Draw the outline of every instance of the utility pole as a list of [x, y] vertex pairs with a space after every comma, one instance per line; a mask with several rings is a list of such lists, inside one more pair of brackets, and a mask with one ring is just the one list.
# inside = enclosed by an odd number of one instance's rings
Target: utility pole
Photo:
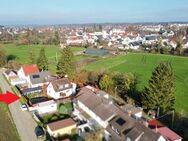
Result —
[[158, 105], [157, 112], [157, 118], [159, 118], [160, 111], [160, 107]]
[[172, 122], [171, 126], [173, 127], [171, 127], [173, 130], [174, 122], [174, 113], [175, 113], [173, 109], [172, 114]]
[[116, 95], [117, 85], [115, 88], [115, 101], [116, 99]]

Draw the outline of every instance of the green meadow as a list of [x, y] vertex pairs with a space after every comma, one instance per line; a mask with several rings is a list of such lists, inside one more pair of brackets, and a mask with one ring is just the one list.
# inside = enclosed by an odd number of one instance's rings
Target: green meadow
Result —
[[175, 92], [176, 98], [176, 102], [175, 106], [176, 110], [180, 111], [180, 112], [188, 114], [188, 103], [187, 105], [188, 97], [188, 58], [184, 57], [173, 56], [167, 55], [147, 54], [142, 53], [138, 54], [137, 54], [129, 53], [131, 54], [117, 56], [110, 59], [98, 61], [93, 63], [86, 66], [85, 65], [85, 69], [90, 70], [97, 70], [101, 69], [105, 70], [121, 72], [129, 72], [133, 73], [137, 75], [139, 80], [138, 89], [142, 90], [145, 85], [147, 85], [149, 78], [150, 80], [151, 74], [154, 69], [160, 62], [165, 61], [169, 61], [171, 62], [175, 77], [176, 93]]
[[[168, 55], [148, 54], [144, 53], [140, 53], [134, 54], [135, 53], [130, 53], [126, 55], [122, 55], [114, 56], [108, 55], [104, 57], [100, 56], [99, 57], [86, 55], [77, 55], [76, 54], [75, 59], [77, 62], [85, 60], [91, 60], [93, 59], [95, 61], [90, 61], [88, 65], [81, 65], [82, 69], [85, 69], [93, 71], [102, 69], [103, 70], [115, 71], [122, 72], [128, 72], [135, 73], [138, 77], [139, 81], [138, 88], [140, 90], [142, 90], [145, 85], [147, 85], [147, 84], [152, 72], [157, 65], [162, 61], [169, 61], [171, 62], [175, 77], [176, 91], [176, 101], [175, 108], [180, 112], [188, 114], [188, 104], [186, 104], [186, 101], [188, 101], [188, 59], [187, 57], [183, 57]], [[22, 64], [27, 63], [29, 63], [28, 52], [30, 48], [29, 49], [30, 46], [34, 49], [36, 54], [36, 58], [37, 58], [41, 47], [45, 47], [47, 56], [49, 61], [49, 69], [54, 71], [56, 67], [56, 56], [60, 56], [60, 49], [58, 46], [52, 45], [22, 45], [18, 46], [13, 44], [4, 44], [6, 45], [2, 45], [5, 49], [7, 54], [10, 55], [15, 55], [17, 61]], [[71, 49], [75, 54], [79, 52], [84, 51], [84, 48], [76, 47], [71, 47]]]

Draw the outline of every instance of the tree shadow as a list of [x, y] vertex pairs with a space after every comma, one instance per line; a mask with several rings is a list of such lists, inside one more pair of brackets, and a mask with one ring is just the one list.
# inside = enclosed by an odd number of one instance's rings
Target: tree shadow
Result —
[[177, 112], [175, 112], [174, 118], [174, 122], [172, 122], [172, 115], [166, 116], [163, 118], [159, 120], [167, 126], [174, 131], [183, 138], [183, 141], [187, 141], [188, 139], [188, 117]]

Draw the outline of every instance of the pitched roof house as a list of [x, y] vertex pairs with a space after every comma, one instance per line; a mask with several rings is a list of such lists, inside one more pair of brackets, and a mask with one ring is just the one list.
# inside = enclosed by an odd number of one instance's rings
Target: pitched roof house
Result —
[[17, 72], [19, 77], [22, 78], [26, 79], [27, 76], [33, 73], [38, 73], [39, 71], [39, 70], [36, 64], [31, 64], [33, 65], [22, 65], [20, 69], [17, 71], [19, 72]]
[[55, 79], [55, 77], [51, 77], [49, 72], [47, 71], [44, 71], [35, 73], [30, 74], [27, 78], [28, 86], [30, 88], [38, 87], [42, 87], [44, 84], [48, 84], [48, 82]]
[[30, 112], [31, 111], [35, 111], [39, 114], [41, 115], [44, 114], [49, 113], [53, 113], [57, 111], [57, 103], [53, 100], [49, 100], [49, 99], [45, 97], [40, 97], [42, 98], [35, 98], [30, 101], [31, 106], [28, 108]]
[[76, 128], [76, 124], [71, 118], [67, 118], [69, 119], [66, 119], [54, 122], [47, 124], [47, 130], [49, 134], [55, 138], [60, 136], [74, 133], [74, 131]]
[[63, 79], [59, 79], [51, 81], [47, 87], [47, 95], [55, 99], [58, 99], [68, 97], [72, 95], [73, 93], [73, 85], [69, 80], [68, 78], [61, 78]]
[[96, 91], [95, 93], [95, 89], [90, 89], [86, 87], [85, 87], [77, 94], [79, 95], [75, 101], [75, 104], [94, 119], [98, 122], [98, 124], [105, 128], [108, 126], [108, 121], [112, 119], [114, 117], [114, 113], [111, 109], [111, 105], [110, 101], [109, 101], [103, 97], [99, 96], [100, 95], [100, 91]]
[[[88, 121], [89, 122], [91, 118], [97, 122], [103, 129], [104, 127], [105, 134], [105, 138], [106, 140], [115, 141], [166, 141], [166, 140], [163, 135], [160, 134], [152, 131], [150, 128], [148, 128], [137, 120], [129, 115], [126, 110], [124, 110], [117, 105], [110, 99], [109, 95], [102, 91], [95, 89], [92, 87], [83, 87], [79, 93], [78, 92], [78, 96], [74, 101], [74, 110], [73, 114], [77, 115], [77, 117], [81, 117], [89, 114], [89, 118], [85, 117], [84, 119]], [[126, 107], [129, 111], [130, 107], [130, 106]], [[136, 112], [137, 114], [137, 110], [135, 110]], [[130, 108], [133, 109], [133, 107]]]
[[154, 132], [158, 133], [164, 137], [167, 141], [182, 141], [183, 138], [167, 127], [166, 128], [163, 124], [156, 120], [152, 120], [147, 124], [149, 124], [149, 128], [151, 128]]

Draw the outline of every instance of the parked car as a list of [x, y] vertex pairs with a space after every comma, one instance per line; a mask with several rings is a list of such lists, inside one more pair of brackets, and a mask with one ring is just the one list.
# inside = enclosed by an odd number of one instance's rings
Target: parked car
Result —
[[22, 104], [21, 106], [21, 110], [24, 111], [28, 110], [27, 109], [27, 105], [26, 104]]
[[35, 133], [38, 139], [39, 138], [43, 138], [45, 134], [45, 133], [42, 127], [41, 126], [37, 126], [35, 129]]

